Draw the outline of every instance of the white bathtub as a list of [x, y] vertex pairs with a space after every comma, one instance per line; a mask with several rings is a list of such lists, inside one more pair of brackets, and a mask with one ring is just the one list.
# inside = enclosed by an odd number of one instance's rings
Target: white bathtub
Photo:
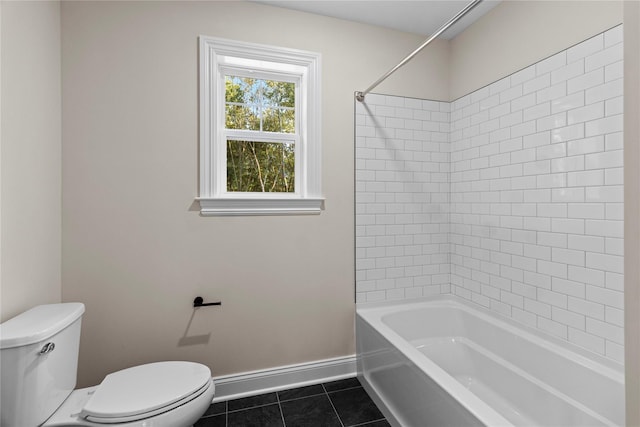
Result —
[[474, 306], [453, 296], [442, 296], [417, 302], [358, 306], [356, 324], [358, 374], [364, 386], [395, 425], [423, 427], [480, 425], [491, 426], [624, 426], [624, 380], [623, 367], [603, 358]]

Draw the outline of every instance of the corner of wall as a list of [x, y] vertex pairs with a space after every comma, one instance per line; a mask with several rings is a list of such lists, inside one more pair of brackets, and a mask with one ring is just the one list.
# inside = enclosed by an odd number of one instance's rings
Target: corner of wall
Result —
[[60, 2], [2, 2], [0, 18], [2, 69], [0, 73], [2, 100], [1, 123], [2, 152], [0, 170], [2, 175], [0, 196], [2, 204], [1, 223], [1, 282], [2, 304], [0, 308], [0, 322], [10, 318], [38, 304], [61, 302], [61, 129]]
[[[640, 289], [638, 285], [640, 274], [638, 259], [640, 258], [640, 226], [638, 218], [640, 217], [640, 174], [637, 166], [640, 161], [640, 148], [637, 143], [640, 138], [640, 62], [640, 3], [633, 1], [625, 2], [624, 11], [625, 99], [624, 103], [625, 117], [624, 127], [625, 153], [624, 179], [625, 183], [625, 244], [624, 251], [626, 260], [624, 268], [625, 280], [625, 336], [626, 402], [638, 402], [640, 398], [640, 327]], [[626, 404], [626, 426], [640, 426], [640, 406], [636, 404]]]
[[451, 75], [449, 92], [452, 100], [459, 98], [557, 52], [622, 23], [622, 1], [503, 1], [450, 41]]

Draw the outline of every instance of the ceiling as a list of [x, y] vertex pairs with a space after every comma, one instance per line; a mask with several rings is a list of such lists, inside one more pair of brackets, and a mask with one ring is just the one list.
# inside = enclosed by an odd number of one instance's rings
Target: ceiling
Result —
[[[306, 0], [253, 0], [260, 3], [363, 23], [385, 27], [402, 31], [420, 34], [427, 36], [432, 34], [446, 22], [467, 5], [469, 1], [448, 0]], [[451, 39], [480, 17], [498, 4], [500, 0], [485, 0], [443, 34], [442, 38]]]

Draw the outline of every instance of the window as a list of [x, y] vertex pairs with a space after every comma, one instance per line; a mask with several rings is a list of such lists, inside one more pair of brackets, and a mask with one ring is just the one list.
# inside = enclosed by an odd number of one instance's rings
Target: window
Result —
[[318, 214], [323, 206], [320, 183], [320, 56], [314, 53], [200, 36], [200, 197], [201, 215]]
[[264, 79], [234, 75], [224, 75], [225, 83], [224, 141], [226, 141], [227, 192], [256, 192], [295, 193], [295, 150], [299, 145], [299, 127], [295, 106], [297, 83], [293, 82]]

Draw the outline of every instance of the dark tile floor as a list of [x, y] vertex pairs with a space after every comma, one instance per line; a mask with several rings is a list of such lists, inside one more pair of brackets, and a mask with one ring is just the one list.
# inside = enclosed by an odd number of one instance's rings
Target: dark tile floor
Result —
[[347, 379], [286, 390], [212, 404], [200, 420], [196, 423], [195, 427], [333, 427], [381, 427], [390, 426], [356, 378]]

